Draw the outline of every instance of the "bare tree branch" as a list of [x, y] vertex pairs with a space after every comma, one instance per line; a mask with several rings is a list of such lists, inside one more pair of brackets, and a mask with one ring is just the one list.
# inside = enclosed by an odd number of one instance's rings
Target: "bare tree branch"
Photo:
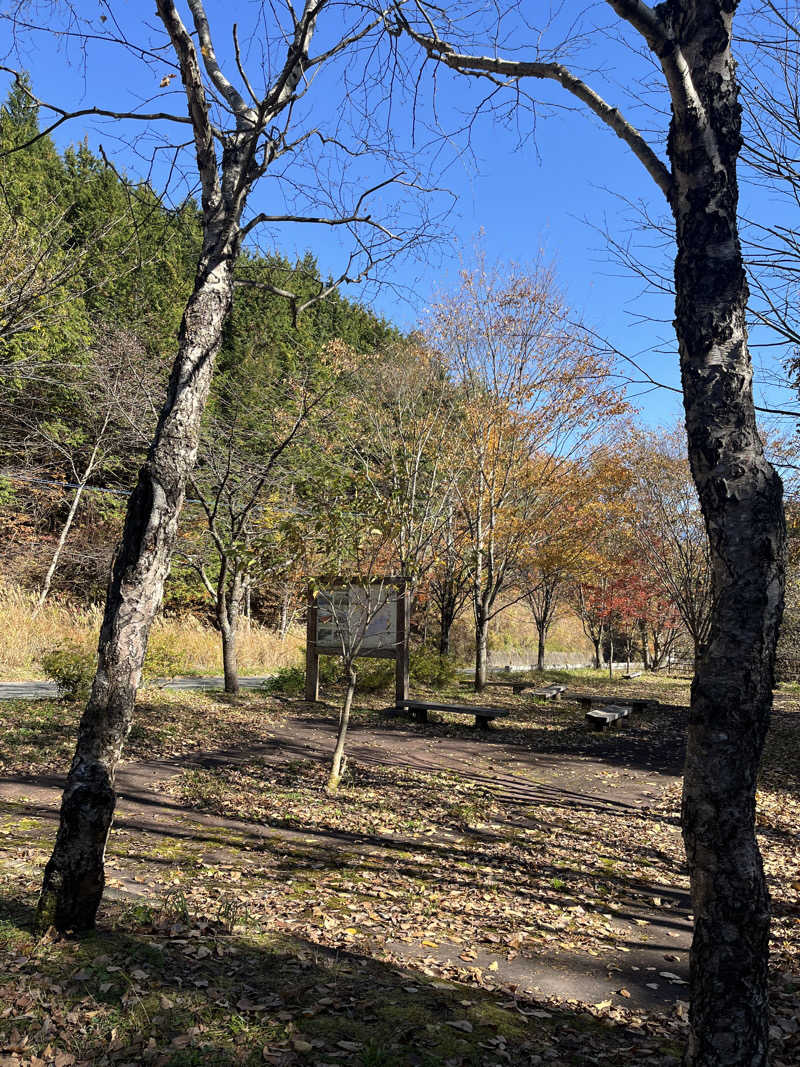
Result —
[[3, 147], [2, 154], [9, 155], [29, 148], [42, 139], [47, 137], [66, 122], [78, 118], [90, 116], [117, 119], [129, 119], [146, 122], [167, 121], [188, 124], [191, 120], [187, 117], [165, 112], [155, 112], [151, 113], [118, 111], [95, 107], [86, 108], [68, 111], [34, 95], [23, 79], [21, 72], [0, 64], [0, 71], [13, 75], [17, 86], [25, 93], [36, 107], [51, 111], [59, 115], [58, 119], [26, 141], [9, 147]]
[[584, 104], [629, 146], [669, 201], [672, 195], [672, 178], [669, 170], [641, 134], [622, 114], [619, 109], [609, 104], [592, 88], [560, 63], [512, 60], [494, 56], [480, 56], [458, 53], [446, 42], [435, 36], [426, 36], [413, 29], [401, 14], [399, 16], [408, 35], [425, 49], [429, 57], [463, 73], [478, 75], [499, 74], [511, 80], [530, 77], [538, 79], [555, 81]]

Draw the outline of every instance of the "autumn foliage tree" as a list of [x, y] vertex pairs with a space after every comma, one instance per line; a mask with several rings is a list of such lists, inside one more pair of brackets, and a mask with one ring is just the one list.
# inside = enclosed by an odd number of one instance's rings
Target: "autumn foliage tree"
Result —
[[628, 513], [628, 521], [642, 558], [665, 597], [673, 604], [691, 640], [696, 663], [709, 640], [714, 602], [710, 546], [681, 435], [677, 432], [639, 432], [630, 441], [626, 460], [637, 505]]
[[477, 267], [462, 272], [460, 287], [434, 304], [425, 334], [430, 346], [439, 352], [459, 390], [459, 447], [466, 470], [458, 483], [458, 507], [468, 534], [465, 543], [469, 555], [476, 642], [475, 687], [484, 688], [487, 674], [488, 631], [491, 620], [505, 605], [498, 599], [511, 578], [522, 553], [546, 538], [549, 516], [566, 491], [562, 476], [574, 457], [587, 449], [604, 421], [622, 410], [622, 400], [609, 381], [609, 364], [592, 350], [582, 333], [571, 324], [568, 309], [557, 289], [552, 269], [540, 264], [529, 271], [513, 265], [491, 268], [480, 258]]
[[413, 588], [425, 577], [435, 559], [437, 543], [447, 522], [455, 489], [463, 464], [458, 448], [459, 399], [455, 385], [440, 357], [425, 346], [420, 336], [385, 343], [364, 366], [352, 386], [351, 420], [344, 458], [352, 464], [355, 476], [363, 483], [372, 500], [370, 508], [395, 530], [391, 571], [409, 580]]

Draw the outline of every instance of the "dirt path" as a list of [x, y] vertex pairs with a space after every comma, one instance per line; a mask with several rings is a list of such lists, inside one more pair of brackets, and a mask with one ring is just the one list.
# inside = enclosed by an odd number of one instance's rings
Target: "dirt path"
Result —
[[[449, 771], [492, 791], [520, 826], [533, 805], [564, 809], [579, 821], [582, 813], [599, 812], [614, 820], [623, 820], [634, 836], [638, 814], [653, 806], [667, 786], [675, 782], [681, 756], [677, 746], [661, 751], [636, 748], [636, 739], [613, 735], [606, 744], [594, 744], [592, 754], [538, 753], [503, 741], [501, 730], [486, 737], [466, 730], [456, 736], [443, 736], [435, 730], [396, 724], [353, 727], [348, 757], [356, 763], [433, 772]], [[415, 960], [423, 965], [491, 969], [496, 982], [541, 996], [595, 1003], [609, 1000], [625, 1007], [675, 1011], [677, 1002], [686, 1000], [687, 954], [691, 931], [684, 878], [672, 885], [634, 884], [627, 906], [610, 907], [606, 918], [613, 935], [601, 954], [593, 955], [552, 946], [545, 953], [475, 951], [461, 943], [411, 943], [387, 940], [378, 947], [384, 959]], [[193, 843], [215, 862], [240, 863], [243, 855], [260, 855], [279, 842], [309, 845], [309, 833], [249, 820], [209, 815], [181, 805], [163, 792], [163, 784], [188, 768], [247, 767], [256, 758], [277, 765], [296, 759], [325, 760], [333, 747], [334, 724], [313, 712], [283, 721], [269, 723], [263, 744], [198, 753], [174, 760], [126, 764], [116, 776], [119, 799], [115, 830], [152, 840]], [[59, 780], [17, 778], [0, 780], [0, 799], [19, 802], [25, 796], [27, 814], [55, 822], [60, 791]], [[418, 841], [337, 833], [314, 833], [313, 850], [333, 858], [338, 853], [390, 856], [402, 847], [420, 848]], [[130, 856], [109, 864], [110, 885], [125, 894], [142, 897], [153, 876], [152, 864]], [[229, 849], [215, 831], [236, 832], [245, 848]]]

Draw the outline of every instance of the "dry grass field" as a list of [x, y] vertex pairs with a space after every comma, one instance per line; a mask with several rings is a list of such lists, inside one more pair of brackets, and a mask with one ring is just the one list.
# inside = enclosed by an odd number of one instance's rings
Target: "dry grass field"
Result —
[[[34, 614], [36, 596], [12, 585], [0, 585], [0, 633], [4, 634], [0, 648], [0, 681], [19, 681], [44, 677], [39, 658], [50, 649], [67, 646], [91, 653], [96, 647], [102, 613], [101, 607], [97, 605], [80, 608], [57, 597], [48, 600], [39, 614]], [[151, 633], [151, 647], [164, 651], [176, 668], [174, 673], [190, 675], [221, 675], [222, 660], [219, 634], [210, 626], [204, 625], [193, 616], [158, 617]], [[300, 656], [302, 638], [298, 630], [290, 631], [284, 641], [276, 633], [255, 625], [248, 629], [243, 625], [241, 632], [239, 662], [241, 674], [261, 674], [297, 662]]]

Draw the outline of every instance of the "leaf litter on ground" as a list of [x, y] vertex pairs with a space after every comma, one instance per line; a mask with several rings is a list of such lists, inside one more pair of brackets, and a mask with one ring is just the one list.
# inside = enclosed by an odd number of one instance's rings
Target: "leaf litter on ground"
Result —
[[[338, 797], [326, 795], [321, 761], [254, 756], [249, 762], [178, 768], [184, 756], [233, 745], [257, 747], [275, 726], [292, 727], [292, 705], [255, 695], [231, 706], [205, 695], [160, 693], [143, 700], [131, 755], [176, 761], [176, 771], [162, 787], [178, 808], [181, 836], [129, 829], [113, 833], [108, 853], [111, 894], [102, 911], [102, 932], [79, 943], [52, 938], [36, 943], [25, 928], [53, 824], [21, 799], [4, 802], [0, 830], [11, 861], [2, 865], [6, 904], [0, 935], [6, 965], [0, 993], [0, 1064], [155, 1063], [325, 1063], [437, 1065], [502, 1064], [677, 1063], [687, 1020], [685, 999], [669, 1014], [632, 1008], [623, 990], [594, 1004], [538, 995], [502, 979], [509, 962], [565, 956], [609, 960], [625, 948], [625, 916], [670, 913], [686, 882], [678, 824], [679, 786], [654, 779], [645, 801], [622, 817], [609, 806], [570, 802], [546, 789], [531, 802], [511, 804], [471, 771], [503, 755], [514, 776], [525, 775], [513, 752], [604, 759], [616, 745], [622, 755], [603, 772], [609, 798], [625, 788], [625, 754], [631, 738], [587, 735], [578, 709], [500, 697], [511, 713], [504, 729], [493, 732], [491, 754], [478, 740], [462, 775], [451, 765], [435, 773], [354, 760]], [[800, 872], [798, 867], [797, 701], [779, 697], [758, 794], [758, 826], [773, 902], [772, 994], [774, 1062], [789, 1064], [798, 1058]], [[51, 701], [49, 710], [20, 703], [0, 753], [4, 772], [43, 773], [61, 770], [76, 711]], [[657, 764], [685, 720], [685, 691], [670, 688], [673, 707], [638, 721], [639, 740]], [[462, 722], [446, 720], [419, 730], [435, 752], [440, 739], [467, 737]], [[666, 952], [658, 981], [673, 983], [676, 954]], [[363, 706], [355, 721], [374, 725], [374, 711]], [[464, 949], [444, 963], [440, 948]], [[639, 917], [640, 931], [646, 937], [650, 919]], [[403, 731], [392, 722], [382, 732]]]

